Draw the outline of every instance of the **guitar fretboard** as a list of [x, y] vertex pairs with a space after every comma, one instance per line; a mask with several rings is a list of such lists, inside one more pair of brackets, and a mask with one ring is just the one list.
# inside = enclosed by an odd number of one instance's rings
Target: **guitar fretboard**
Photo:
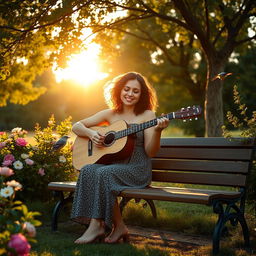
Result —
[[[115, 133], [115, 139], [119, 139], [130, 135], [141, 131], [154, 126], [157, 125], [157, 118], [150, 120], [146, 122], [140, 124], [136, 124], [126, 129], [119, 131]], [[170, 113], [169, 113], [163, 116], [164, 117], [168, 118], [170, 120], [175, 118], [175, 116], [174, 112]]]

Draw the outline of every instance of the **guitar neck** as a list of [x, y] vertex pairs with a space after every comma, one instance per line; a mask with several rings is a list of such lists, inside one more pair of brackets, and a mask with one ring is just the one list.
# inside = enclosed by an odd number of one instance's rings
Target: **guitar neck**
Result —
[[[128, 128], [120, 131], [116, 132], [115, 137], [115, 139], [119, 139], [139, 132], [154, 126], [157, 125], [157, 118], [150, 120], [146, 122], [140, 124], [136, 124], [131, 127]], [[172, 112], [162, 116], [168, 118], [170, 120], [175, 118], [175, 112]]]

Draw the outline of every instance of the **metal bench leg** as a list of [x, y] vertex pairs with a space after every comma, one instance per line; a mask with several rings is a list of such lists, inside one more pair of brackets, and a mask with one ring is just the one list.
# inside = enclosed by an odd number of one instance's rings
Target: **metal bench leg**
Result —
[[214, 229], [213, 236], [213, 240], [212, 249], [213, 255], [217, 254], [219, 251], [219, 247], [221, 234], [225, 223], [224, 217], [224, 213], [223, 206], [220, 202], [216, 202], [213, 204], [213, 208], [214, 212], [219, 214], [219, 217]]
[[64, 195], [62, 191], [54, 191], [54, 195], [59, 197], [60, 199], [56, 204], [53, 210], [52, 216], [52, 220], [51, 225], [52, 231], [57, 231], [58, 225], [58, 218], [61, 210], [65, 204], [72, 201], [73, 199], [73, 193], [70, 193], [68, 197], [66, 198], [64, 198]]
[[149, 199], [143, 199], [149, 204], [151, 211], [151, 212], [154, 218], [157, 219], [157, 214], [155, 205], [153, 200]]
[[238, 220], [242, 228], [244, 240], [244, 245], [246, 248], [250, 248], [250, 236], [248, 226], [244, 216], [244, 213], [236, 206], [238, 205], [233, 205], [232, 207], [236, 212], [237, 213], [236, 216], [237, 220], [234, 224], [234, 221], [231, 221], [231, 224], [234, 226]]
[[[214, 229], [213, 238], [213, 255], [217, 254], [219, 251], [220, 238], [227, 229], [225, 225], [228, 220], [234, 226], [236, 226], [239, 222], [242, 228], [244, 240], [245, 247], [250, 248], [249, 231], [246, 221], [244, 217], [244, 214], [235, 203], [234, 201], [229, 201], [229, 203], [226, 199], [225, 204], [227, 204], [225, 211], [223, 207], [223, 202], [219, 201], [215, 201], [213, 204], [213, 209], [215, 213], [219, 214], [219, 217]], [[235, 212], [230, 212], [231, 210], [232, 208]]]

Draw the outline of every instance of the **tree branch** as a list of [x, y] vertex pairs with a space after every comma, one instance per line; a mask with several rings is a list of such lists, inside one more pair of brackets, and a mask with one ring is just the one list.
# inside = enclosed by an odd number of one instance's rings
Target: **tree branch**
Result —
[[210, 32], [209, 19], [209, 17], [208, 4], [207, 0], [204, 0], [205, 10], [206, 27], [206, 36], [209, 41], [210, 36]]
[[74, 13], [78, 11], [86, 6], [92, 2], [92, 0], [88, 0], [88, 1], [75, 9], [70, 12], [68, 12], [58, 18], [59, 19], [54, 20], [51, 22], [44, 24], [36, 26], [31, 25], [28, 29], [18, 29], [13, 27], [5, 26], [0, 26], [0, 29], [7, 29], [16, 31], [20, 32], [25, 33], [42, 28], [54, 25], [58, 23], [67, 17], [72, 15]]
[[147, 36], [149, 41], [156, 45], [158, 48], [162, 50], [167, 59], [171, 64], [175, 66], [176, 65], [178, 64], [170, 57], [170, 56], [167, 49], [154, 39], [147, 31], [143, 30], [142, 29], [138, 27], [139, 30]]
[[183, 0], [173, 0], [175, 6], [179, 11], [189, 27], [189, 31], [190, 31], [197, 36], [200, 42], [202, 47], [207, 55], [210, 51], [215, 52], [213, 46], [207, 38], [205, 34], [197, 20], [193, 15], [191, 11], [186, 6]]
[[161, 14], [155, 11], [146, 4], [141, 0], [138, 0], [138, 2], [142, 4], [147, 10], [147, 11], [151, 13], [155, 16], [160, 18], [166, 20], [173, 22], [184, 28], [188, 30], [190, 30], [189, 26], [185, 23], [181, 21], [180, 20], [167, 15]]
[[244, 10], [238, 17], [238, 21], [235, 27], [235, 29], [237, 32], [238, 33], [243, 25], [244, 25], [245, 21], [248, 17], [248, 14], [252, 8], [255, 2], [253, 1], [255, 0], [249, 0], [247, 6], [246, 4]]
[[[129, 16], [127, 16], [124, 18], [122, 18], [112, 23], [105, 25], [92, 25], [82, 27], [84, 28], [92, 28], [97, 29], [94, 31], [85, 38], [85, 40], [86, 40], [93, 35], [102, 31], [106, 29], [110, 29], [121, 30], [121, 29], [117, 27], [119, 27], [128, 22], [136, 20], [146, 19], [154, 16], [150, 15], [152, 14], [146, 15], [137, 16], [133, 14]], [[142, 40], [146, 40], [145, 38], [141, 38]], [[129, 32], [129, 33], [133, 34], [130, 32]], [[124, 29], [123, 32], [125, 31]]]
[[239, 45], [253, 40], [256, 39], [256, 35], [254, 35], [254, 36], [246, 38], [242, 40], [238, 41], [235, 42], [235, 45], [238, 46]]

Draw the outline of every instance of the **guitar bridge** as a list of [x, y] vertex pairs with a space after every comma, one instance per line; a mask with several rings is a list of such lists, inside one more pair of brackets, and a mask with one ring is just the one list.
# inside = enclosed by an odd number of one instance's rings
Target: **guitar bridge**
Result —
[[92, 156], [92, 145], [93, 147], [92, 142], [91, 140], [88, 140], [88, 156]]

